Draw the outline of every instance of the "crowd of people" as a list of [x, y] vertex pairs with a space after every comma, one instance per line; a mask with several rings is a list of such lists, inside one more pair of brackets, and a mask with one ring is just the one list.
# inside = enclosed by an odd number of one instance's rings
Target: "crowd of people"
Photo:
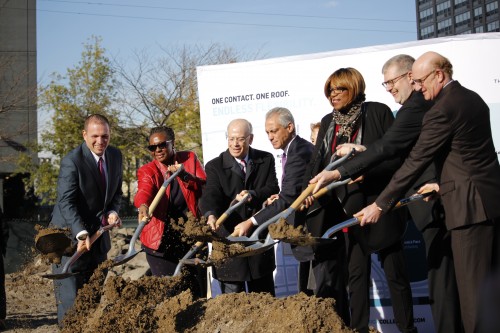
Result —
[[[289, 207], [305, 189], [315, 183], [313, 193], [332, 182], [349, 179], [350, 183], [339, 187], [317, 199], [310, 195], [304, 202], [306, 208], [286, 220], [295, 226], [303, 225], [315, 237], [321, 237], [326, 230], [354, 215], [361, 224], [335, 234], [337, 241], [313, 246], [293, 246], [293, 253], [299, 261], [299, 291], [335, 299], [335, 309], [346, 324], [361, 333], [369, 332], [371, 253], [378, 253], [388, 283], [396, 325], [401, 332], [418, 332], [414, 324], [412, 295], [402, 241], [409, 213], [425, 240], [430, 303], [436, 332], [480, 332], [482, 323], [478, 312], [480, 286], [496, 269], [499, 257], [500, 169], [492, 138], [488, 107], [478, 94], [461, 86], [453, 77], [453, 66], [447, 58], [434, 52], [427, 52], [416, 60], [405, 54], [393, 56], [382, 66], [383, 86], [401, 106], [395, 118], [387, 105], [365, 99], [365, 82], [361, 73], [354, 68], [339, 68], [325, 82], [324, 93], [332, 108], [319, 122], [311, 125], [311, 143], [298, 135], [291, 111], [280, 106], [269, 110], [264, 118], [265, 130], [272, 147], [283, 151], [281, 158], [282, 176], [278, 182], [274, 155], [251, 147], [254, 137], [252, 124], [247, 119], [234, 119], [227, 126], [227, 148], [203, 167], [195, 154], [189, 151], [176, 151], [174, 129], [164, 126], [151, 129], [147, 144], [152, 160], [137, 171], [138, 190], [133, 201], [138, 210], [138, 219], [148, 221], [140, 237], [152, 275], [171, 277], [180, 259], [190, 248], [170, 223], [171, 219], [187, 218], [188, 212], [197, 218], [205, 217], [208, 224], [221, 235], [249, 236], [256, 227]], [[105, 260], [110, 244], [108, 233], [92, 244], [89, 239], [103, 224], [122, 224], [119, 215], [122, 170], [120, 150], [109, 146], [111, 134], [109, 123], [104, 116], [93, 114], [86, 119], [83, 131], [84, 142], [62, 159], [57, 189], [58, 196], [52, 219], [52, 225], [70, 229], [78, 248], [87, 250], [72, 268], [81, 274], [55, 282], [59, 324], [73, 303], [77, 292], [88, 280], [98, 264]], [[266, 292], [275, 295], [273, 272], [276, 266], [273, 248], [254, 256], [229, 259], [212, 271], [223, 293], [250, 292]], [[196, 295], [203, 297], [206, 292], [206, 271], [197, 267], [190, 267], [188, 274]], [[414, 203], [408, 209], [393, 209], [400, 198], [432, 190], [437, 193], [429, 201]], [[153, 212], [150, 207], [164, 180], [178, 170], [181, 164], [185, 168], [171, 183]], [[235, 200], [249, 194], [251, 199], [232, 213], [219, 228], [214, 224]], [[329, 163], [353, 150], [355, 155], [334, 170], [325, 169]], [[68, 257], [63, 257], [61, 264], [53, 266], [54, 273], [60, 272]]]

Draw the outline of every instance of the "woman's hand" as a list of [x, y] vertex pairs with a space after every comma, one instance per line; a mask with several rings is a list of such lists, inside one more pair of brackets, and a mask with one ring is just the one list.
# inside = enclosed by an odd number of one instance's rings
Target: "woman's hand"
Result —
[[351, 143], [344, 143], [346, 144], [341, 144], [336, 147], [336, 155], [340, 157], [342, 157], [348, 154], [353, 150], [351, 149], [355, 149], [356, 152], [362, 152], [366, 150], [366, 147], [362, 145], [359, 145]]

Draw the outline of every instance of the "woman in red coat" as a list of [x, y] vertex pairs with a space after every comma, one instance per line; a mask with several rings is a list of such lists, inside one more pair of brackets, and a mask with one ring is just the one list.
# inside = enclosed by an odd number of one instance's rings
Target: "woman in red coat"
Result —
[[[154, 160], [137, 170], [138, 190], [133, 202], [139, 211], [139, 220], [146, 216], [151, 217], [149, 222], [144, 228], [140, 237], [153, 276], [172, 276], [180, 258], [190, 249], [189, 245], [182, 241], [182, 236], [179, 232], [172, 229], [170, 219], [176, 220], [180, 218], [187, 219], [187, 213], [191, 212], [195, 217], [199, 217], [198, 200], [201, 195], [202, 187], [206, 180], [206, 176], [203, 166], [197, 158], [195, 153], [188, 151], [175, 151], [175, 135], [173, 129], [164, 126], [153, 128], [150, 133], [148, 148]], [[151, 216], [148, 211], [150, 205], [163, 183], [166, 175], [170, 175], [178, 169], [182, 163], [184, 170], [168, 186], [164, 196]]]

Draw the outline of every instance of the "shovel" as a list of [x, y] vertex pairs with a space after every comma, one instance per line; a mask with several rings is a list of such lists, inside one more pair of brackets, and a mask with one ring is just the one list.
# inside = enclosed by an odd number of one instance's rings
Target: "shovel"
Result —
[[[42, 277], [55, 280], [63, 279], [72, 276], [73, 276], [78, 274], [82, 272], [71, 272], [70, 268], [77, 260], [82, 254], [86, 252], [85, 248], [76, 251], [72, 256], [65, 264], [62, 271], [59, 273], [42, 275]], [[90, 246], [105, 232], [109, 230], [117, 225], [115, 222], [114, 224], [110, 224], [102, 227], [95, 233], [90, 237]]]
[[[135, 248], [135, 243], [139, 237], [143, 229], [148, 222], [147, 217], [144, 217], [139, 224], [132, 237], [130, 242], [128, 250], [125, 254], [117, 256], [113, 260], [113, 266], [121, 265], [133, 259], [136, 255], [142, 251], [142, 249], [137, 251]], [[153, 200], [148, 210], [150, 216], [153, 213], [160, 201], [164, 195], [168, 186], [175, 178], [178, 174], [184, 170], [184, 166], [181, 164], [179, 168], [166, 179], [164, 181], [162, 185]]]
[[[203, 246], [204, 242], [198, 241], [192, 247], [180, 260], [174, 272], [173, 276], [179, 275], [184, 264], [196, 264], [203, 260], [199, 259], [191, 259], [191, 257], [195, 255], [199, 250]], [[230, 216], [232, 212], [243, 204], [249, 201], [251, 197], [251, 194], [246, 194], [241, 201], [237, 202], [233, 200], [229, 208], [219, 217], [215, 223], [216, 231], [220, 227], [225, 220]]]
[[[301, 246], [306, 245], [318, 245], [324, 243], [328, 243], [336, 240], [336, 237], [332, 237], [335, 233], [343, 229], [356, 225], [360, 223], [360, 217], [353, 217], [345, 221], [329, 228], [325, 232], [321, 237], [312, 237], [304, 236], [292, 238], [286, 238], [280, 239], [281, 241], [295, 245]], [[432, 191], [420, 194], [415, 194], [407, 198], [402, 199], [398, 202], [394, 208], [395, 209], [405, 206], [415, 201], [421, 200], [425, 198], [435, 194], [435, 191]]]
[[[259, 236], [262, 231], [266, 230], [270, 224], [277, 222], [280, 218], [286, 219], [299, 208], [304, 201], [312, 192], [317, 184], [310, 184], [288, 208], [263, 223], [254, 231], [250, 237], [242, 236], [237, 237], [234, 233], [226, 239], [232, 242], [245, 243], [251, 243], [253, 247], [258, 248], [266, 243], [254, 243], [260, 240]], [[315, 196], [320, 196], [326, 193], [333, 188], [349, 183], [351, 179], [347, 179], [340, 182], [335, 182], [330, 184], [316, 193]], [[353, 154], [354, 148], [350, 153], [339, 159], [332, 162], [325, 167], [324, 171], [329, 171], [334, 169], [341, 164]], [[267, 246], [271, 247], [270, 242]]]

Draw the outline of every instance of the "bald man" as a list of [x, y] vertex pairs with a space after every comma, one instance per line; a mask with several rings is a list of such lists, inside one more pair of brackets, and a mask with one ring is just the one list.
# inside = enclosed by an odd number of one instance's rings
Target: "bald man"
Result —
[[[252, 197], [251, 201], [235, 210], [224, 223], [224, 228], [229, 232], [233, 232], [236, 225], [249, 218], [261, 209], [263, 202], [272, 195], [279, 192], [279, 188], [275, 170], [275, 160], [272, 154], [252, 148], [253, 132], [251, 123], [244, 119], [235, 119], [228, 124], [227, 131], [228, 148], [217, 157], [207, 163], [205, 169], [207, 176], [206, 184], [201, 197], [199, 205], [201, 212], [207, 219], [207, 223], [213, 226], [215, 222], [228, 207], [233, 199], [244, 191], [250, 193]], [[222, 293], [247, 292], [267, 292], [275, 296], [273, 273], [275, 266], [274, 248], [261, 254], [249, 257], [229, 259], [222, 264], [214, 268], [214, 277], [219, 281]]]
[[432, 100], [436, 103], [424, 116], [421, 133], [417, 142], [402, 166], [395, 174], [391, 181], [373, 204], [365, 208], [356, 215], [363, 214], [361, 225], [377, 222], [380, 216], [392, 209], [397, 202], [407, 191], [428, 165], [435, 161], [440, 176], [439, 191], [445, 211], [445, 223], [451, 235], [451, 242], [463, 324], [466, 333], [477, 331], [478, 325], [477, 309], [479, 288], [484, 279], [498, 266], [500, 229], [498, 225], [500, 218], [500, 167], [492, 140], [489, 108], [478, 94], [461, 86], [459, 82], [452, 79], [453, 72], [452, 65], [448, 59], [435, 52], [426, 52], [413, 63], [411, 76], [416, 90], [421, 92], [426, 100]]

